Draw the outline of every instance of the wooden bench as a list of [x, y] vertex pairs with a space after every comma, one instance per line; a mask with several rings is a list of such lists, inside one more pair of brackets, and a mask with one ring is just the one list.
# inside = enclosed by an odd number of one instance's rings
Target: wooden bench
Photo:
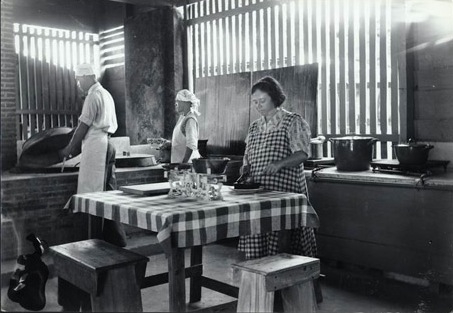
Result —
[[91, 299], [92, 311], [107, 312], [142, 312], [141, 285], [146, 269], [146, 265], [149, 259], [142, 255], [127, 250], [98, 239], [91, 239], [49, 247], [53, 257], [56, 275], [90, 294]]
[[240, 281], [237, 312], [274, 312], [274, 292], [280, 290], [282, 298], [283, 306], [285, 312], [316, 312], [317, 306], [313, 285], [313, 279], [319, 277], [320, 271], [320, 264], [319, 259], [283, 253], [276, 255], [245, 261], [237, 264], [233, 264], [233, 277], [235, 281]]

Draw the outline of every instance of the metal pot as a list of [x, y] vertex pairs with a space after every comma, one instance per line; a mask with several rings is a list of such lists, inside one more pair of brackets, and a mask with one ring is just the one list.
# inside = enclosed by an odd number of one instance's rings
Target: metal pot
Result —
[[409, 138], [409, 142], [405, 144], [399, 144], [393, 145], [394, 151], [397, 158], [400, 164], [407, 165], [422, 165], [426, 163], [428, 159], [429, 152], [434, 146], [427, 144], [418, 144], [413, 141]]
[[325, 137], [323, 136], [319, 136], [315, 138], [311, 138], [310, 142], [311, 154], [311, 155], [309, 159], [315, 160], [324, 158], [323, 157], [323, 146], [325, 141]]
[[378, 139], [372, 137], [350, 136], [344, 136], [346, 137], [332, 138], [328, 140], [332, 142], [332, 148], [335, 164], [338, 170], [343, 171], [362, 171], [370, 169], [370, 163], [372, 159], [374, 143], [378, 141]]
[[198, 140], [198, 149], [201, 156], [202, 157], [207, 157], [207, 145], [208, 139], [202, 139]]

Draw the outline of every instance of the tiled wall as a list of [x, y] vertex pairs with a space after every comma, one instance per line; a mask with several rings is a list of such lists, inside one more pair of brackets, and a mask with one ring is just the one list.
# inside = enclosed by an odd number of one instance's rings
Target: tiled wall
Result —
[[[69, 214], [62, 209], [70, 197], [77, 191], [77, 173], [68, 173], [66, 174], [18, 174], [14, 176], [3, 176], [1, 184], [2, 217], [1, 256], [2, 260], [16, 258], [19, 254], [30, 253], [31, 248], [28, 243], [24, 244], [26, 235], [32, 232], [44, 239], [51, 245], [85, 239], [87, 234], [86, 223], [82, 214]], [[164, 181], [163, 170], [159, 168], [125, 169], [117, 169], [118, 186]]]

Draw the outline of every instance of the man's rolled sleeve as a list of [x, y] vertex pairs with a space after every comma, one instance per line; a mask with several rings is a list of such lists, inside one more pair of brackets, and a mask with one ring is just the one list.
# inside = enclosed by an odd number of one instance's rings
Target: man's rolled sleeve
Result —
[[82, 110], [81, 114], [78, 121], [82, 122], [87, 125], [90, 126], [92, 125], [97, 115], [97, 111], [99, 99], [90, 95], [89, 95], [85, 101]]

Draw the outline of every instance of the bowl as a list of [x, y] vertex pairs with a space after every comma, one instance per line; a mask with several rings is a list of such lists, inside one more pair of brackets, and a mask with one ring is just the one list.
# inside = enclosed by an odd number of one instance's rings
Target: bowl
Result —
[[215, 158], [212, 157], [208, 158], [198, 158], [192, 159], [192, 164], [193, 168], [196, 173], [208, 173], [208, 168], [210, 169], [210, 173], [213, 174], [223, 174], [230, 159], [225, 157], [221, 157]]

